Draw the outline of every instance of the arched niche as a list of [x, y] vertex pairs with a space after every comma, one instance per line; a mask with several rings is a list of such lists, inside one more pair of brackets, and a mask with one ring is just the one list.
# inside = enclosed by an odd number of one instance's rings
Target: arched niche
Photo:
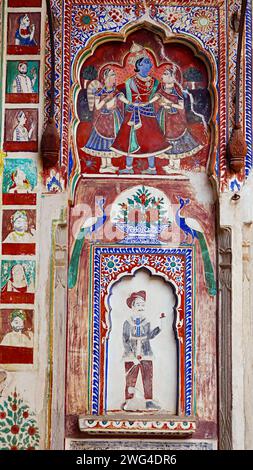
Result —
[[[72, 175], [76, 174], [73, 182], [75, 187], [79, 174], [100, 174], [100, 162], [96, 151], [87, 155], [85, 147], [94, 123], [94, 112], [89, 109], [87, 98], [87, 88], [90, 82], [95, 80], [103, 84], [103, 73], [106, 67], [110, 66], [116, 74], [117, 86], [121, 87], [134, 72], [134, 67], [129, 65], [130, 50], [133, 43], [140, 43], [146, 49], [153, 64], [152, 72], [155, 78], [161, 81], [163, 72], [167, 63], [174, 63], [178, 68], [178, 82], [184, 93], [186, 121], [187, 129], [199, 145], [191, 150], [192, 154], [187, 153], [187, 158], [180, 157], [181, 166], [193, 171], [201, 169], [212, 174], [214, 170], [217, 141], [216, 134], [217, 101], [216, 78], [217, 73], [215, 63], [211, 55], [205, 50], [197, 40], [185, 35], [167, 35], [166, 27], [156, 27], [147, 21], [134, 25], [128, 26], [119, 33], [106, 33], [93, 37], [88, 44], [77, 56], [73, 65], [72, 109], [73, 113], [72, 127], [73, 133], [73, 148], [75, 157], [75, 162]], [[119, 169], [124, 166], [125, 156], [112, 160], [113, 164], [118, 164]], [[157, 174], [164, 174], [162, 170], [162, 162], [157, 158]]]
[[[154, 275], [146, 268], [139, 268], [132, 275], [124, 276], [111, 286], [107, 303], [109, 311], [108, 316], [107, 354], [106, 361], [106, 383], [105, 412], [127, 411], [144, 412], [150, 411], [160, 414], [176, 415], [178, 398], [178, 338], [176, 326], [177, 314], [176, 310], [178, 301], [173, 286], [159, 275]], [[145, 293], [145, 304], [141, 305], [140, 310], [144, 309], [140, 314], [140, 337], [136, 339], [138, 315], [127, 303], [130, 295], [137, 292]], [[130, 338], [126, 336], [129, 328]]]

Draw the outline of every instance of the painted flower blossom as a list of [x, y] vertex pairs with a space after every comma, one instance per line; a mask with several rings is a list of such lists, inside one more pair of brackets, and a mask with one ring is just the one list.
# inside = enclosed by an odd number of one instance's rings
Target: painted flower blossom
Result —
[[104, 270], [110, 274], [114, 273], [118, 271], [122, 264], [122, 262], [117, 256], [111, 255], [112, 256], [107, 256], [102, 263]]
[[76, 15], [75, 20], [77, 26], [81, 28], [85, 31], [94, 31], [97, 25], [98, 21], [97, 17], [95, 12], [89, 9], [85, 9], [83, 10], [82, 10]]
[[134, 260], [133, 257], [125, 255], [124, 258], [124, 264], [129, 265], [134, 264]]
[[210, 48], [211, 49], [215, 47], [217, 47], [217, 38], [214, 36], [212, 37], [206, 41], [206, 46]]
[[113, 8], [109, 10], [108, 14], [110, 17], [113, 22], [118, 23], [122, 22], [123, 18], [123, 11], [118, 8]]
[[173, 255], [174, 256], [168, 256], [165, 265], [168, 271], [174, 274], [174, 273], [178, 273], [182, 271], [183, 269], [183, 263], [181, 258]]
[[143, 255], [139, 258], [138, 259], [138, 265], [147, 265], [149, 260], [148, 257], [147, 257]]
[[177, 16], [172, 13], [168, 13], [167, 17], [167, 21], [171, 24], [172, 24], [172, 25], [176, 23], [178, 19], [178, 16]]
[[196, 11], [192, 20], [193, 25], [194, 25], [199, 29], [202, 31], [205, 31], [210, 29], [210, 27], [213, 27], [213, 23], [215, 19], [212, 12], [203, 9], [201, 9]]
[[34, 450], [39, 448], [39, 431], [37, 423], [34, 417], [34, 412], [30, 411], [28, 406], [15, 390], [7, 399], [4, 403], [0, 403], [0, 416], [1, 422], [0, 427], [2, 432], [0, 432], [0, 448], [6, 450]]
[[13, 434], [18, 434], [19, 432], [19, 428], [20, 430], [19, 426], [14, 424], [15, 425], [11, 426], [10, 432]]
[[152, 264], [157, 268], [161, 266], [162, 262], [161, 258], [157, 256], [152, 260]]

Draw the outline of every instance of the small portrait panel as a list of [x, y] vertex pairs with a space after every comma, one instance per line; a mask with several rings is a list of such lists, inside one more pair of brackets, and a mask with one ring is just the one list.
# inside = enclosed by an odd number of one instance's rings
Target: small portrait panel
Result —
[[9, 303], [34, 304], [35, 279], [35, 261], [25, 260], [2, 260], [1, 277], [1, 303]]
[[18, 308], [13, 309], [0, 309], [0, 364], [33, 364], [34, 333], [34, 314], [33, 310]]
[[36, 210], [29, 210], [19, 209], [17, 210], [3, 210], [2, 231], [2, 239], [3, 243], [2, 248], [2, 254], [6, 255], [23, 254], [31, 255], [35, 254], [35, 250], [36, 220]]
[[35, 192], [37, 183], [37, 169], [36, 162], [31, 159], [23, 159], [7, 158], [4, 160], [3, 183], [3, 205], [36, 205], [36, 196]]
[[19, 61], [8, 61], [7, 64], [6, 96], [6, 103], [39, 103], [39, 61], [27, 61], [21, 60]]
[[[41, 21], [41, 17], [40, 13], [17, 12], [15, 13], [8, 13], [8, 29], [7, 38], [8, 36], [7, 53], [10, 54], [22, 55], [27, 54], [39, 54], [40, 50]], [[23, 1], [21, 6], [25, 6]]]
[[38, 109], [6, 109], [5, 114], [5, 135], [4, 150], [11, 151], [27, 151], [36, 152], [38, 149]]

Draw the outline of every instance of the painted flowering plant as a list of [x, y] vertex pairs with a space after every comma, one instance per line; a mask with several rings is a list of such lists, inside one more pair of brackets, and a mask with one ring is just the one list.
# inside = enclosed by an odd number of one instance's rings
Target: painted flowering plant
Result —
[[39, 432], [37, 423], [34, 417], [34, 413], [30, 411], [29, 407], [15, 391], [0, 405], [0, 446], [1, 450], [35, 450], [39, 448]]
[[[164, 198], [155, 197], [150, 193], [148, 189], [143, 186], [136, 191], [136, 192], [132, 197], [127, 199], [127, 202], [119, 204], [121, 209], [118, 219], [119, 222], [136, 223], [136, 218], [140, 224], [141, 221], [145, 222], [147, 227], [150, 227], [151, 224], [158, 223], [158, 224], [162, 222], [164, 216], [168, 213], [164, 207]], [[164, 221], [164, 223], [168, 223], [168, 220]], [[146, 215], [149, 214], [149, 217]]]

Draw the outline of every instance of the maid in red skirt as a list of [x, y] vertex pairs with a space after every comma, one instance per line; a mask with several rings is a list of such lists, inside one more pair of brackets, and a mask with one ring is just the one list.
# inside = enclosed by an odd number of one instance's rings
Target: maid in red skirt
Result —
[[[170, 172], [172, 168], [179, 168], [180, 159], [192, 156], [199, 152], [203, 147], [203, 142], [198, 141], [191, 133], [188, 128], [184, 100], [183, 90], [181, 85], [177, 79], [177, 74], [182, 75], [175, 64], [169, 64], [166, 68], [162, 77], [162, 82], [159, 91], [160, 96], [159, 105], [159, 109], [157, 115], [160, 126], [170, 147], [166, 152], [166, 153], [170, 159], [170, 164], [163, 168], [166, 172]], [[203, 125], [203, 138], [206, 139], [206, 132], [204, 122]]]

